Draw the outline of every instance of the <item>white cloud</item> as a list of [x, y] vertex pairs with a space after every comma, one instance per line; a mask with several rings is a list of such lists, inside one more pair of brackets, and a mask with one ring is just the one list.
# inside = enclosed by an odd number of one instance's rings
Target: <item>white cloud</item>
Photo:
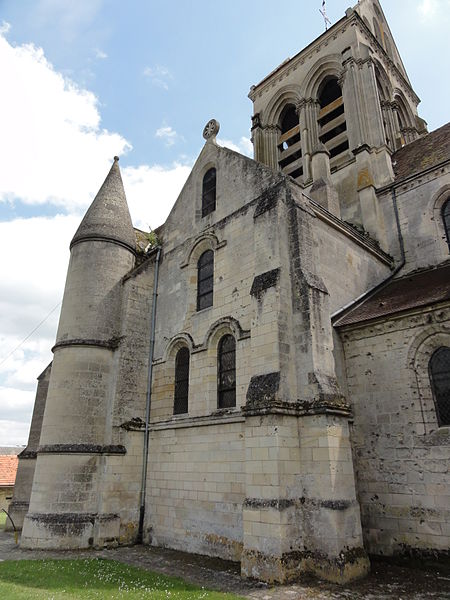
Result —
[[108, 58], [108, 54], [98, 48], [96, 48], [94, 49], [95, 57], [100, 60], [104, 60]]
[[160, 65], [157, 65], [153, 67], [148, 66], [144, 68], [143, 73], [145, 77], [149, 78], [153, 85], [161, 88], [167, 91], [169, 88], [169, 82], [173, 80], [173, 77], [168, 68]]
[[109, 132], [101, 128], [97, 97], [90, 92], [82, 89], [56, 71], [46, 59], [42, 50], [32, 45], [12, 46], [0, 34], [0, 63], [2, 67], [2, 88], [9, 93], [0, 95], [0, 129], [2, 133], [2, 143], [0, 147], [0, 200], [19, 198], [26, 203], [35, 204], [52, 203], [73, 210], [86, 207], [94, 192], [101, 184], [101, 177], [108, 169], [113, 156], [125, 153], [131, 146], [120, 134]]
[[218, 144], [245, 155], [253, 158], [253, 145], [250, 139], [244, 136], [242, 136], [240, 140], [237, 144], [232, 141], [228, 140], [223, 140], [219, 138], [217, 140]]
[[10, 31], [11, 27], [10, 23], [6, 22], [7, 21], [2, 21], [0, 25], [0, 35], [5, 35]]
[[163, 223], [166, 219], [190, 172], [191, 167], [187, 165], [174, 164], [171, 168], [167, 169], [157, 165], [151, 167], [144, 165], [137, 167], [128, 167], [122, 170], [122, 175], [133, 222], [137, 228], [148, 230], [149, 226], [153, 229]]
[[166, 146], [170, 147], [173, 146], [180, 137], [174, 129], [170, 126], [164, 124], [155, 132], [155, 137], [159, 138], [164, 140]]

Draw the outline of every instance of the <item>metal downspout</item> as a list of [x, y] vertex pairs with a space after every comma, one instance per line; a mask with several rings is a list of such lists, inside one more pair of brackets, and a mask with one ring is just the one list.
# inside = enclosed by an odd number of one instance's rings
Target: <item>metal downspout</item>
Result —
[[151, 405], [152, 387], [153, 359], [154, 354], [155, 334], [156, 313], [157, 291], [158, 285], [159, 267], [161, 248], [158, 246], [155, 263], [155, 271], [152, 302], [151, 327], [151, 332], [149, 352], [149, 359], [147, 385], [146, 407], [145, 426], [143, 453], [143, 459], [141, 483], [140, 503], [139, 524], [137, 542], [143, 544], [143, 531], [145, 511], [146, 490], [147, 478], [148, 455], [149, 439], [149, 426]]

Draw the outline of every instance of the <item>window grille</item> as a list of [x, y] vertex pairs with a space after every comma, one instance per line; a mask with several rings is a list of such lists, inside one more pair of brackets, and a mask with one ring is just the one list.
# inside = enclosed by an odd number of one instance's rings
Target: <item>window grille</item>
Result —
[[198, 263], [198, 275], [197, 298], [197, 309], [198, 311], [213, 305], [213, 291], [214, 269], [214, 254], [212, 250], [208, 250], [200, 256]]
[[236, 382], [235, 349], [235, 338], [231, 335], [225, 335], [220, 341], [218, 351], [218, 408], [230, 408], [236, 406]]
[[216, 210], [216, 169], [211, 167], [206, 173], [203, 179], [202, 194], [202, 217], [204, 217], [212, 212]]
[[446, 347], [442, 347], [435, 351], [430, 360], [429, 367], [430, 378], [435, 402], [438, 422], [439, 426], [446, 426], [450, 425], [450, 348]]
[[445, 203], [442, 208], [442, 216], [448, 244], [450, 250], [450, 199], [448, 199]]
[[175, 363], [175, 383], [174, 406], [174, 414], [184, 414], [188, 412], [188, 402], [189, 380], [189, 364], [190, 356], [188, 348], [184, 347], [177, 352]]

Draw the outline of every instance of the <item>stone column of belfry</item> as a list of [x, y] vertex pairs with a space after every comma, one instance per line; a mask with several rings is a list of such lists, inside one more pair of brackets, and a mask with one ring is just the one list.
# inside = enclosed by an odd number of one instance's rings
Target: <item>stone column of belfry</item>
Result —
[[[243, 548], [241, 564], [242, 575], [271, 582], [288, 582], [310, 572], [332, 581], [344, 582], [364, 575], [368, 569], [368, 561], [363, 548], [359, 506], [357, 501], [348, 423], [352, 411], [338, 388], [335, 372], [328, 292], [318, 273], [320, 263], [315, 255], [314, 224], [315, 214], [297, 186], [285, 180], [262, 195], [254, 212], [255, 276], [251, 290], [253, 312], [251, 338], [251, 365], [253, 374], [248, 389], [245, 407], [245, 442], [246, 496], [243, 506]], [[270, 238], [270, 255], [267, 250]]]
[[386, 232], [382, 213], [376, 194], [376, 190], [392, 182], [394, 178], [391, 160], [391, 153], [386, 144], [381, 106], [378, 93], [374, 68], [369, 48], [360, 43], [359, 56], [353, 56], [351, 47], [343, 52], [343, 64], [342, 87], [346, 113], [356, 118], [347, 119], [349, 146], [356, 158], [357, 188], [360, 203], [362, 223], [364, 229], [384, 247], [386, 246]]
[[111, 445], [110, 413], [114, 386], [114, 353], [119, 343], [121, 296], [122, 290], [121, 279], [133, 267], [135, 259], [135, 238], [116, 156], [110, 171], [71, 242], [71, 252], [49, 386], [29, 510], [24, 522], [21, 545], [26, 548], [83, 548], [117, 542], [120, 522], [118, 515], [102, 513], [101, 490], [102, 467], [106, 455], [124, 453], [126, 448]]

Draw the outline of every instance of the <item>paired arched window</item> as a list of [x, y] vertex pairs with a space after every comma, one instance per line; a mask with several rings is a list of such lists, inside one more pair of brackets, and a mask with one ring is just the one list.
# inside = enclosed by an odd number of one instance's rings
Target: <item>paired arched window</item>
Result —
[[228, 334], [221, 338], [218, 348], [218, 408], [231, 408], [236, 406], [236, 345], [234, 337]]
[[446, 426], [450, 425], [450, 347], [441, 347], [434, 352], [429, 363], [429, 372], [434, 399], [436, 407], [437, 418], [439, 426]]
[[176, 353], [175, 364], [175, 382], [174, 405], [174, 414], [184, 414], [188, 412], [189, 373], [190, 354], [187, 347], [183, 347]]
[[342, 91], [337, 78], [333, 77], [329, 77], [323, 82], [319, 92], [319, 99], [320, 109], [318, 121], [319, 125], [319, 139], [326, 147], [330, 154], [331, 159], [347, 151], [349, 146]]
[[202, 218], [209, 214], [216, 210], [216, 168], [210, 168], [206, 173], [203, 179], [202, 190]]
[[294, 104], [288, 104], [283, 110], [279, 122], [279, 128], [280, 132], [278, 140], [278, 163], [281, 170], [295, 179], [301, 178], [303, 174], [302, 157], [302, 153], [299, 118]]
[[450, 197], [444, 204], [442, 208], [442, 216], [444, 227], [446, 234], [447, 238], [447, 242], [449, 246], [449, 251], [450, 249]]
[[214, 254], [212, 250], [206, 250], [200, 257], [197, 264], [197, 310], [199, 311], [204, 309], [213, 305], [213, 291], [214, 269]]

